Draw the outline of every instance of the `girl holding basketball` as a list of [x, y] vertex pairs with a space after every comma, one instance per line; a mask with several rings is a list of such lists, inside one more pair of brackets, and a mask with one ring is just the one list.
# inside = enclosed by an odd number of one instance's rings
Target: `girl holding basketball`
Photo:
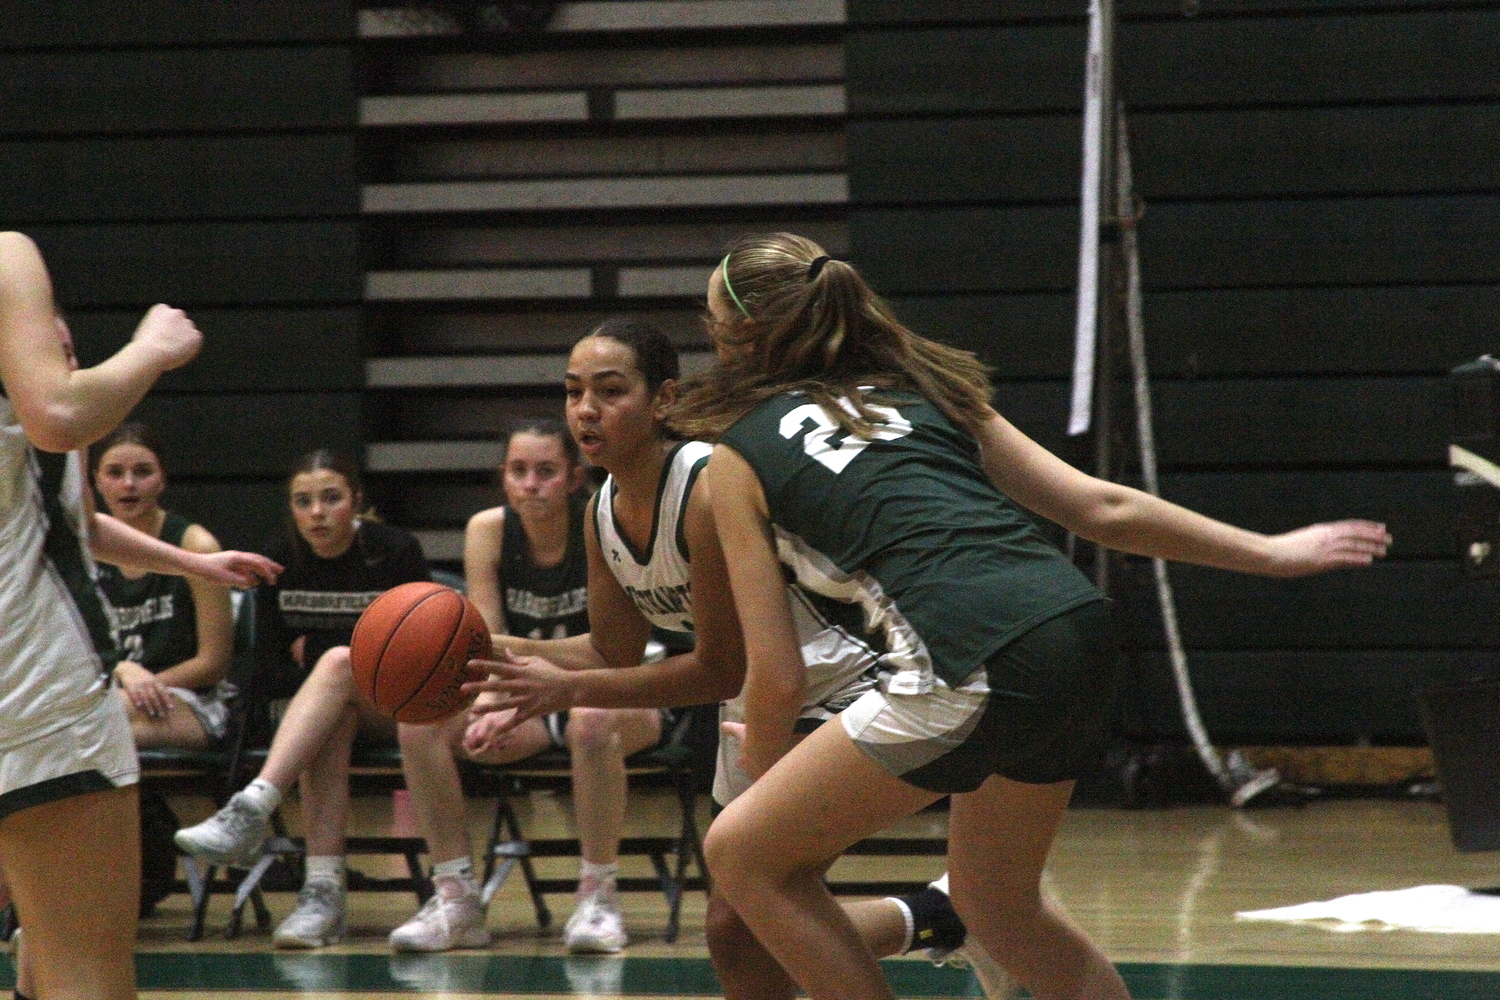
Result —
[[[565, 945], [574, 953], [620, 951], [628, 941], [615, 882], [626, 795], [625, 756], [660, 742], [665, 721], [656, 709], [582, 709], [534, 718], [507, 732], [504, 716], [480, 709], [436, 725], [399, 725], [405, 780], [434, 864], [435, 895], [410, 922], [395, 930], [389, 939], [396, 950], [433, 951], [485, 945], [489, 939], [472, 861], [464, 801], [455, 756], [490, 764], [511, 763], [555, 746], [570, 750], [574, 806], [579, 828], [582, 859], [577, 905], [564, 930]], [[577, 494], [585, 479], [576, 443], [560, 421], [537, 418], [517, 425], [508, 436], [500, 473], [507, 504], [474, 514], [466, 528], [464, 565], [468, 595], [495, 634], [541, 640], [581, 636], [589, 632], [584, 500]]]
[[[988, 374], [974, 356], [919, 337], [902, 327], [852, 268], [804, 238], [775, 233], [739, 240], [712, 276], [707, 300], [722, 363], [680, 396], [673, 425], [718, 442], [705, 474], [739, 619], [757, 623], [746, 635], [744, 762], [758, 780], [716, 819], [705, 844], [716, 887], [812, 997], [891, 997], [890, 987], [820, 876], [847, 846], [951, 793], [949, 859], [953, 904], [983, 946], [1037, 997], [1126, 998], [1125, 985], [1103, 953], [1039, 892], [1042, 867], [1077, 776], [1104, 737], [1117, 680], [1108, 608], [1092, 585], [1032, 527], [1020, 504], [1112, 549], [1270, 575], [1294, 576], [1371, 563], [1391, 541], [1381, 524], [1348, 520], [1270, 537], [1230, 527], [1145, 494], [1079, 473], [1036, 445], [991, 409]], [[883, 646], [881, 684], [798, 744], [792, 738], [807, 679], [784, 581], [789, 572], [808, 590], [846, 604]]]
[[274, 578], [280, 567], [264, 557], [239, 552], [199, 553], [177, 548], [92, 509], [82, 450], [120, 423], [162, 374], [190, 362], [201, 346], [201, 333], [181, 311], [157, 304], [143, 317], [128, 345], [97, 366], [79, 369], [67, 327], [55, 308], [50, 277], [37, 246], [21, 233], [0, 233], [0, 633], [0, 895], [11, 894], [27, 932], [18, 983], [47, 998], [133, 998], [140, 863], [136, 752], [122, 702], [109, 690], [100, 651], [113, 650], [104, 604], [93, 578], [94, 558], [166, 574], [193, 574], [220, 585], [245, 586]]
[[410, 533], [374, 520], [364, 506], [362, 481], [357, 468], [346, 458], [321, 448], [302, 458], [288, 479], [288, 499], [293, 528], [277, 549], [288, 569], [276, 586], [262, 587], [256, 595], [257, 682], [267, 686], [261, 693], [273, 699], [291, 696], [259, 775], [207, 821], [178, 831], [175, 840], [181, 850], [216, 864], [253, 864], [269, 831], [270, 818], [291, 785], [299, 783], [307, 850], [306, 879], [295, 910], [277, 927], [272, 940], [278, 948], [312, 948], [338, 941], [344, 933], [346, 900], [344, 834], [349, 801], [349, 760], [356, 735], [389, 742], [395, 738], [395, 723], [359, 696], [350, 666], [348, 642], [361, 612], [381, 593], [399, 584], [430, 579], [430, 571], [417, 541]]
[[[224, 735], [233, 687], [225, 682], [232, 651], [232, 614], [229, 590], [206, 581], [145, 572], [102, 562], [98, 581], [113, 610], [111, 620], [122, 655], [111, 674], [124, 702], [138, 748], [169, 746], [200, 749]], [[95, 449], [92, 480], [110, 513], [131, 526], [174, 545], [205, 553], [219, 551], [218, 543], [206, 529], [162, 508], [159, 501], [166, 484], [158, 449], [146, 426], [132, 421], [111, 432]]]
[[[469, 685], [469, 690], [505, 692], [499, 701], [475, 709], [516, 709], [504, 726], [582, 705], [615, 707], [697, 704], [735, 698], [743, 681], [743, 646], [707, 499], [699, 478], [711, 448], [707, 444], [673, 439], [663, 421], [675, 398], [679, 372], [676, 352], [664, 334], [635, 320], [608, 320], [573, 346], [566, 375], [567, 421], [585, 456], [610, 474], [585, 516], [590, 634], [551, 642], [496, 637], [496, 646], [510, 651], [487, 665], [498, 677]], [[799, 592], [798, 626], [813, 680], [799, 714], [799, 732], [813, 728], [875, 685], [871, 651], [821, 614], [830, 604]], [[872, 948], [881, 956], [938, 944], [957, 949], [965, 939], [945, 894], [935, 888], [910, 897], [852, 903], [849, 910]], [[721, 984], [730, 998], [790, 998], [797, 988], [715, 892], [709, 899], [708, 944]], [[714, 790], [716, 801], [727, 803], [749, 786], [730, 737], [722, 740]], [[697, 639], [695, 651], [640, 664], [652, 626]], [[1002, 985], [987, 975], [986, 988], [998, 996]]]

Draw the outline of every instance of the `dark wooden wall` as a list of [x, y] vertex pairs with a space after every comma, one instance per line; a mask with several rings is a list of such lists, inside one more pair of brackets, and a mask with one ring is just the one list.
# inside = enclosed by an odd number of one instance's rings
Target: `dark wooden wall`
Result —
[[[1165, 495], [1215, 516], [1267, 532], [1350, 515], [1384, 519], [1397, 539], [1390, 559], [1375, 569], [1286, 582], [1176, 566], [1178, 605], [1204, 716], [1216, 737], [1250, 741], [1421, 741], [1413, 691], [1435, 680], [1498, 670], [1500, 597], [1495, 584], [1465, 580], [1458, 567], [1446, 462], [1446, 370], [1500, 344], [1500, 3], [1203, 2], [1191, 18], [1178, 2], [1120, 0], [1116, 78], [1127, 107], [1138, 192], [1147, 204], [1140, 228], [1147, 331]], [[851, 0], [847, 64], [852, 247], [859, 267], [918, 330], [978, 351], [999, 369], [998, 403], [1023, 429], [1050, 447], [1064, 447], [1076, 280], [1085, 2], [954, 0]], [[1119, 592], [1135, 665], [1124, 708], [1126, 729], [1143, 734], [1181, 733], [1147, 563], [1133, 563]]]
[[359, 337], [360, 270], [353, 5], [335, 0], [239, 0], [231, 4], [176, 0], [116, 0], [110, 3], [41, 0], [5, 5], [6, 27], [0, 35], [0, 226], [32, 234], [43, 249], [85, 365], [102, 360], [126, 341], [143, 311], [158, 300], [187, 309], [206, 335], [206, 348], [193, 364], [164, 378], [137, 411], [161, 437], [170, 478], [167, 504], [211, 528], [225, 545], [257, 547], [282, 514], [282, 476], [298, 454], [323, 444], [360, 454], [363, 363]]

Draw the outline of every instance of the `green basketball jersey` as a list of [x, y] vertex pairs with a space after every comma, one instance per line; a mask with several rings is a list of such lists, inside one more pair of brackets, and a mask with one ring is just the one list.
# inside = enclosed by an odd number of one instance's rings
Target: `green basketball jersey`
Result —
[[1045, 620], [1100, 597], [1099, 592], [1037, 529], [1017, 505], [995, 489], [980, 466], [977, 443], [926, 400], [913, 394], [882, 393], [876, 410], [883, 419], [871, 441], [851, 435], [806, 396], [797, 392], [770, 399], [737, 422], [721, 439], [749, 462], [763, 488], [777, 539], [778, 555], [805, 589], [861, 609], [865, 632], [884, 652], [892, 693], [918, 693], [930, 688], [934, 674], [953, 687], [1010, 640]]

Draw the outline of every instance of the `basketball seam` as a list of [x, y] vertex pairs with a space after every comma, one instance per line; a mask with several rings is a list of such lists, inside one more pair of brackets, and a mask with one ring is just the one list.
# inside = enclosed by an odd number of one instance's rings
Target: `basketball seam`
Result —
[[[443, 645], [445, 655], [440, 657], [419, 684], [415, 685], [410, 695], [399, 705], [394, 708], [390, 713], [393, 718], [413, 700], [424, 688], [427, 683], [446, 659], [446, 652], [461, 629], [467, 616], [467, 609], [461, 604], [460, 613], [458, 620], [449, 638]], [[412, 612], [429, 598], [425, 598], [412, 608]], [[445, 591], [436, 591], [428, 597], [436, 596]], [[462, 595], [458, 595], [462, 603], [464, 599]], [[456, 591], [446, 591], [456, 594]]]

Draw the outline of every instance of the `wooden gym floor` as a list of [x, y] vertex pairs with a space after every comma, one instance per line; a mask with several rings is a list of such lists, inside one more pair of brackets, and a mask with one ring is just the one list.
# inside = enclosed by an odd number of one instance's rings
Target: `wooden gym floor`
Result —
[[[1235, 922], [1233, 912], [1326, 899], [1349, 893], [1445, 882], [1476, 887], [1500, 884], [1494, 856], [1457, 854], [1450, 845], [1441, 806], [1427, 802], [1356, 800], [1236, 813], [1216, 806], [1145, 811], [1075, 809], [1067, 818], [1049, 870], [1049, 888], [1119, 964], [1136, 997], [1206, 1000], [1429, 1000], [1500, 998], [1500, 940], [1493, 936], [1385, 932], [1333, 933], [1316, 927]], [[351, 894], [351, 937], [341, 946], [308, 953], [275, 952], [267, 932], [252, 926], [233, 942], [222, 937], [229, 897], [215, 897], [205, 941], [186, 942], [189, 909], [186, 896], [171, 896], [142, 927], [138, 969], [143, 998], [401, 996], [575, 996], [692, 997], [717, 995], [703, 944], [702, 894], [688, 895], [679, 942], [661, 941], [666, 906], [656, 894], [636, 893], [624, 897], [632, 942], [625, 959], [566, 957], [556, 935], [572, 906], [566, 897], [552, 897], [554, 929], [539, 933], [518, 872], [499, 892], [489, 915], [498, 940], [490, 950], [430, 956], [392, 956], [384, 936], [416, 908], [410, 895], [372, 892]], [[886, 963], [902, 997], [978, 996], [970, 974], [909, 959]], [[572, 835], [567, 796], [541, 791], [522, 804], [522, 823], [533, 836]], [[943, 867], [938, 858], [843, 860], [835, 873], [849, 878], [934, 877]], [[648, 789], [633, 794], [629, 833], [645, 835], [670, 831], [673, 805], [667, 793]], [[355, 833], [384, 833], [404, 823], [388, 795], [356, 798]], [[913, 817], [896, 832], [910, 836], [941, 835], [946, 815], [936, 812]], [[353, 863], [370, 875], [397, 873], [398, 859], [361, 857]], [[174, 803], [185, 824], [206, 815], [205, 801], [178, 798]], [[471, 816], [477, 841], [488, 827], [488, 802], [473, 801]], [[543, 874], [574, 875], [576, 861], [543, 861]], [[290, 893], [268, 895], [274, 920], [294, 905]], [[0, 955], [0, 987], [11, 985], [9, 959]]]

